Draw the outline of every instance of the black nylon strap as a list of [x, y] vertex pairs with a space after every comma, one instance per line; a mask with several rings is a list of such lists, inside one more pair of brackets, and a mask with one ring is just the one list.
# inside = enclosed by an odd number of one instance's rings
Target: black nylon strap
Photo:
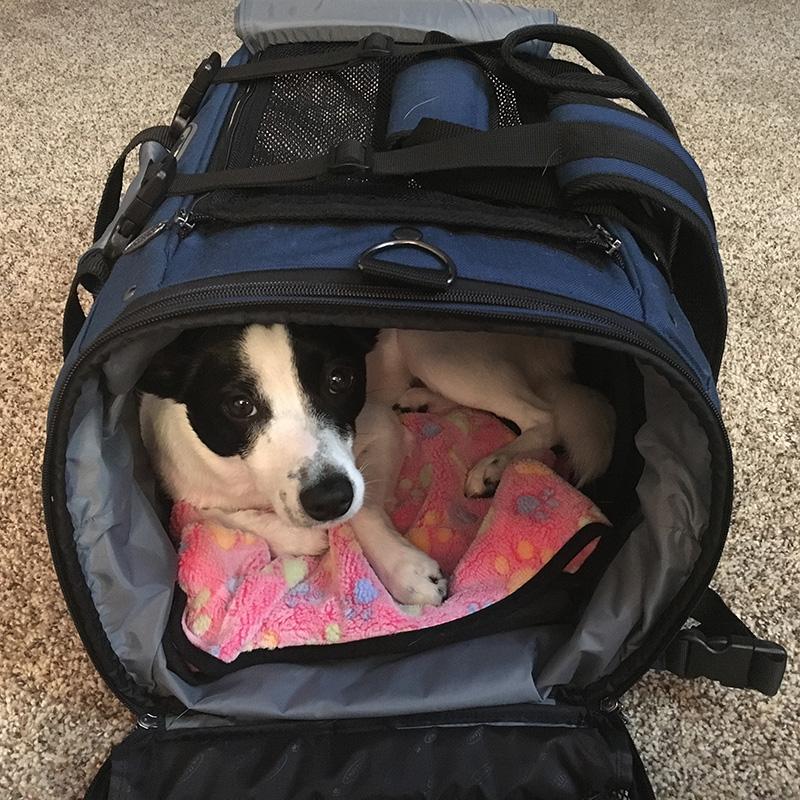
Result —
[[787, 656], [785, 649], [778, 644], [758, 639], [728, 607], [716, 592], [708, 588], [690, 618], [700, 625], [682, 631], [665, 650], [660, 666], [682, 677], [708, 677], [730, 687], [755, 689], [771, 697], [778, 692], [786, 666]]
[[93, 294], [104, 284], [110, 272], [110, 266], [102, 253], [100, 249], [93, 248], [86, 252], [80, 260], [70, 288], [65, 307], [62, 324], [62, 344], [63, 354], [65, 358], [78, 336], [85, 321], [85, 316], [78, 297], [78, 288], [82, 286]]
[[472, 47], [499, 46], [501, 42], [469, 43], [454, 42], [431, 44], [397, 44], [390, 37], [379, 34], [371, 34], [359, 43], [351, 46], [321, 53], [313, 53], [295, 56], [256, 61], [240, 65], [221, 68], [214, 77], [212, 83], [246, 82], [289, 73], [327, 70], [351, 66], [366, 60], [378, 58], [450, 52]]
[[[68, 295], [63, 316], [62, 331], [62, 347], [65, 358], [77, 338], [85, 319], [78, 295], [78, 290], [81, 286], [93, 294], [97, 293], [110, 274], [110, 265], [99, 248], [91, 248], [80, 258]], [[172, 144], [172, 136], [169, 126], [155, 126], [142, 131], [132, 138], [117, 160], [109, 173], [98, 209], [94, 231], [94, 242], [98, 241], [114, 219], [119, 209], [121, 198], [125, 163], [128, 155], [139, 145], [153, 141], [168, 147]]]
[[[62, 324], [62, 347], [65, 358], [77, 338], [85, 319], [78, 295], [78, 290], [81, 286], [95, 295], [105, 282], [110, 272], [111, 266], [98, 247], [93, 247], [81, 257], [67, 297]], [[157, 142], [168, 148], [173, 144], [169, 126], [155, 126], [144, 130], [134, 136], [122, 152], [109, 173], [98, 209], [95, 225], [93, 240], [97, 242], [115, 218], [120, 206], [125, 163], [128, 155], [138, 146], [147, 142]]]
[[[676, 130], [668, 113], [658, 97], [620, 53], [601, 38], [585, 30], [560, 24], [556, 25], [535, 25], [520, 29], [509, 34], [502, 44], [501, 53], [506, 63], [513, 71], [535, 84], [552, 91], [574, 91], [608, 97], [617, 97], [629, 99], [677, 138]], [[519, 45], [532, 40], [544, 41], [566, 45], [575, 49], [605, 74], [599, 75], [591, 73], [569, 73], [553, 77], [542, 69], [538, 61], [521, 56], [516, 50]]]
[[730, 609], [717, 592], [709, 587], [704, 593], [700, 601], [691, 614], [691, 618], [700, 623], [701, 628], [709, 635], [741, 635], [755, 638], [753, 634], [740, 618]]
[[691, 171], [674, 153], [634, 132], [608, 125], [576, 122], [548, 122], [538, 124], [502, 128], [373, 154], [356, 142], [344, 142], [331, 154], [291, 163], [220, 171], [202, 174], [179, 174], [170, 186], [169, 195], [190, 195], [222, 189], [261, 188], [317, 178], [329, 172], [369, 172], [377, 176], [407, 176], [451, 170], [553, 168], [578, 159], [595, 157], [614, 158], [641, 165], [666, 176], [685, 189], [710, 214], [707, 196]]

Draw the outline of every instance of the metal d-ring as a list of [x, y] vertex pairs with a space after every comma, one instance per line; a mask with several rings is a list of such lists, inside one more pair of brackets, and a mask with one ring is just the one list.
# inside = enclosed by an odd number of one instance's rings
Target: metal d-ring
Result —
[[[457, 274], [455, 264], [448, 254], [436, 247], [421, 240], [421, 233], [415, 229], [401, 228], [394, 231], [395, 239], [374, 245], [363, 252], [358, 259], [358, 268], [364, 273], [390, 282], [437, 290], [445, 290], [455, 279]], [[395, 262], [377, 258], [376, 254], [393, 248], [415, 248], [435, 258], [441, 264], [441, 268], [437, 270], [415, 267]]]

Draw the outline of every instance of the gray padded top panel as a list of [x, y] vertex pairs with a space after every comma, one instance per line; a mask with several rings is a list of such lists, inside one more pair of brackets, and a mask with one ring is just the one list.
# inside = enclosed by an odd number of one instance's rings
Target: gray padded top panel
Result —
[[[376, 30], [402, 42], [421, 42], [428, 31], [441, 31], [463, 41], [489, 41], [502, 38], [515, 29], [536, 24], [557, 24], [557, 16], [554, 11], [497, 4], [485, 4], [454, 0], [241, 0], [235, 12], [235, 30], [251, 52], [262, 50], [270, 45], [310, 41], [356, 41]], [[549, 50], [550, 43], [533, 42], [524, 46], [536, 55], [545, 56]]]

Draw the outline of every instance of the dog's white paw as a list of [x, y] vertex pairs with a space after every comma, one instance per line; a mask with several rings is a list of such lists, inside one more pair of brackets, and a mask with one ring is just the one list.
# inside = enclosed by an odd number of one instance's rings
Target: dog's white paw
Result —
[[405, 392], [394, 406], [395, 410], [406, 412], [435, 413], [445, 413], [456, 407], [451, 401], [425, 387], [412, 387]]
[[468, 474], [465, 483], [464, 492], [466, 496], [473, 498], [485, 498], [492, 497], [495, 493], [503, 473], [508, 465], [509, 459], [501, 453], [497, 452], [486, 457], [477, 463]]
[[391, 566], [387, 565], [383, 574], [378, 576], [394, 599], [399, 603], [407, 605], [423, 605], [440, 606], [447, 594], [447, 582], [437, 562], [410, 544], [404, 547]]

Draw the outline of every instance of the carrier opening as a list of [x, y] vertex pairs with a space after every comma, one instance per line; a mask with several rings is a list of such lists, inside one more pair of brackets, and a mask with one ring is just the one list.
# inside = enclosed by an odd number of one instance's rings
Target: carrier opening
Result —
[[[169, 530], [170, 507], [159, 490], [140, 434], [136, 394], [129, 378], [140, 374], [164, 339], [160, 336], [119, 350], [85, 382], [75, 408], [67, 458], [68, 507], [81, 564], [108, 641], [127, 671], [148, 691], [176, 698], [189, 708], [224, 717], [319, 716], [319, 702], [343, 716], [368, 715], [385, 691], [384, 675], [405, 675], [397, 684], [396, 703], [406, 712], [459, 707], [465, 691], [498, 704], [547, 700], [554, 686], [586, 686], [606, 675], [636, 648], [689, 576], [699, 556], [710, 513], [710, 444], [701, 419], [681, 391], [651, 365], [618, 351], [587, 344], [576, 345], [574, 367], [581, 381], [604, 394], [618, 418], [612, 461], [605, 474], [579, 494], [611, 525], [577, 570], [568, 568], [595, 538], [584, 531], [585, 540], [545, 559], [560, 568], [523, 573], [522, 562], [533, 563], [534, 542], [515, 541], [517, 562], [496, 553], [492, 568], [508, 577], [509, 597], [435, 627], [377, 638], [349, 644], [337, 643], [335, 636], [318, 644], [278, 649], [269, 637], [262, 648], [242, 653], [229, 664], [185, 639], [184, 602], [176, 585], [179, 556]], [[306, 562], [296, 558], [282, 565], [283, 578], [294, 581], [282, 603], [306, 610], [318, 599]], [[517, 512], [536, 521], [536, 511], [556, 496], [523, 492], [512, 499]], [[423, 439], [443, 422], [418, 411], [409, 415]], [[431, 514], [425, 534], [447, 539], [456, 533]], [[451, 435], [471, 432], [468, 416], [449, 420]], [[367, 610], [375, 585], [360, 584], [360, 612]], [[217, 544], [230, 555], [233, 534], [217, 531]], [[326, 688], [321, 699], [315, 688], [324, 660]], [[493, 431], [514, 438], [507, 425], [493, 417]], [[558, 478], [554, 461], [543, 469]], [[480, 665], [472, 676], [465, 664]], [[198, 610], [197, 596], [186, 607]]]

